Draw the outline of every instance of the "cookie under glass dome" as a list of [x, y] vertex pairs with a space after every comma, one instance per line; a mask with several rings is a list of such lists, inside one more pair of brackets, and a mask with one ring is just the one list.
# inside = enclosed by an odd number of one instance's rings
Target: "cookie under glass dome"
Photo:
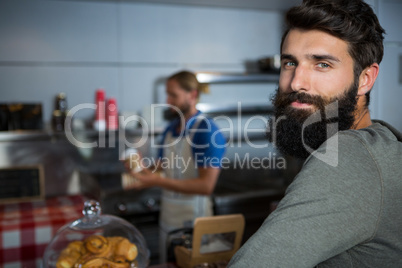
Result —
[[48, 245], [43, 256], [43, 268], [81, 268], [100, 267], [123, 268], [127, 267], [132, 268], [144, 268], [148, 266], [150, 254], [144, 238], [135, 226], [125, 220], [115, 216], [109, 215], [101, 215], [101, 207], [97, 201], [92, 200], [84, 202], [83, 217], [60, 228], [54, 237]]

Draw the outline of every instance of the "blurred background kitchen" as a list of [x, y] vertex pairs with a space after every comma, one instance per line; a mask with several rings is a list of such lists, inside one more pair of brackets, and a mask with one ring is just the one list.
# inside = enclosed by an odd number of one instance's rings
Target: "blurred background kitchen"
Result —
[[[81, 104], [95, 104], [95, 91], [103, 88], [106, 99], [113, 98], [116, 102], [118, 114], [126, 117], [138, 114], [146, 124], [151, 119], [151, 104], [165, 104], [164, 79], [175, 72], [184, 69], [196, 72], [208, 88], [208, 94], [202, 95], [199, 108], [212, 116], [223, 115], [237, 117], [241, 105], [241, 122], [239, 132], [244, 126], [244, 122], [253, 115], [267, 116], [270, 111], [270, 97], [277, 87], [278, 74], [275, 64], [275, 55], [279, 54], [284, 12], [301, 0], [230, 0], [143, 0], [1, 0], [0, 5], [0, 101], [1, 113], [0, 150], [0, 168], [5, 168], [39, 164], [44, 166], [45, 189], [44, 196], [49, 197], [77, 194], [91, 195], [103, 202], [104, 211], [130, 220], [143, 232], [153, 256], [157, 260], [157, 240], [158, 190], [124, 193], [114, 190], [110, 181], [118, 181], [123, 167], [118, 160], [122, 141], [117, 133], [106, 132], [103, 148], [80, 148], [70, 143], [61, 131], [57, 131], [58, 110], [64, 94], [68, 111]], [[215, 195], [216, 214], [243, 213], [246, 217], [245, 240], [257, 228], [267, 214], [267, 204], [273, 208], [300, 164], [288, 158], [285, 169], [272, 167], [256, 170], [249, 168], [223, 170]], [[402, 4], [401, 0], [366, 0], [373, 6], [386, 32], [385, 53], [379, 77], [371, 94], [370, 110], [373, 118], [385, 120], [402, 132], [402, 35], [400, 31]], [[75, 112], [72, 122], [77, 139], [83, 142], [100, 142], [99, 134], [92, 126], [96, 113], [92, 107]], [[244, 145], [228, 149], [228, 157], [233, 161], [234, 155], [279, 158], [279, 153], [271, 146], [259, 149]], [[134, 142], [145, 132], [139, 121], [121, 128], [127, 141]], [[156, 110], [155, 131], [147, 131], [146, 136], [156, 138], [165, 123], [162, 110]], [[255, 144], [267, 144], [261, 132], [251, 135]], [[154, 155], [153, 148], [147, 143], [139, 150], [145, 155]], [[264, 120], [259, 120], [252, 128], [264, 130]], [[231, 144], [244, 143], [244, 138], [236, 135]], [[265, 69], [263, 60], [271, 60]], [[29, 116], [24, 118], [21, 106]]]

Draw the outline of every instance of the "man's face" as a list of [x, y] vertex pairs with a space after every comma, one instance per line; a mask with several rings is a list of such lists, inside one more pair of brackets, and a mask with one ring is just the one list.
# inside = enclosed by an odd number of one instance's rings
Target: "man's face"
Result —
[[[342, 40], [324, 32], [315, 30], [307, 31], [295, 29], [289, 32], [283, 43], [281, 59], [281, 71], [279, 83], [280, 90], [285, 93], [296, 92], [305, 93], [314, 96], [318, 96], [327, 101], [333, 98], [342, 96], [354, 81], [353, 64], [353, 60], [348, 51], [348, 44]], [[291, 107], [295, 109], [304, 109], [314, 111], [317, 107], [309, 104], [295, 101], [291, 103]]]
[[[192, 96], [191, 92], [189, 92], [180, 87], [179, 83], [175, 80], [174, 79], [170, 79], [169, 81], [168, 79], [166, 86], [167, 100], [167, 104], [176, 107], [184, 114], [185, 114], [190, 110], [191, 104], [191, 100]], [[171, 108], [170, 111], [174, 113], [178, 113], [175, 109]]]
[[[348, 46], [345, 41], [323, 32], [314, 30], [308, 31], [294, 29], [289, 32], [283, 43], [281, 59], [282, 64], [278, 91], [273, 100], [276, 108], [275, 123], [271, 118], [270, 125], [271, 129], [268, 135], [271, 141], [275, 142], [279, 149], [283, 152], [303, 159], [311, 153], [306, 150], [306, 145], [315, 150], [326, 140], [339, 130], [349, 129], [354, 121], [354, 113], [356, 106], [357, 81], [354, 81], [353, 60], [348, 52]], [[306, 120], [311, 119], [313, 114], [323, 119], [313, 124], [306, 124]], [[337, 121], [337, 129], [333, 129], [327, 132], [328, 123]], [[333, 117], [334, 113], [337, 118], [327, 118]]]

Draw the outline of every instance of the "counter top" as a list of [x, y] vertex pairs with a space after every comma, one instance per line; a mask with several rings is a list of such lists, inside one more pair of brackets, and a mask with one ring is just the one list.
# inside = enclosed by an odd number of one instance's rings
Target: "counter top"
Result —
[[[64, 131], [60, 132], [57, 132], [45, 130], [15, 130], [13, 131], [0, 131], [0, 142], [17, 141], [29, 141], [46, 140], [50, 140], [55, 138], [64, 139], [68, 139], [67, 135]], [[120, 136], [116, 133], [119, 131], [124, 131], [124, 135], [129, 137], [132, 136], [136, 137], [144, 135], [158, 135], [162, 133], [163, 129], [161, 128], [157, 128], [149, 130], [145, 130], [140, 128], [134, 129], [108, 130], [105, 131], [87, 130], [75, 130], [68, 135], [71, 137], [78, 137], [88, 139], [92, 139], [102, 137], [108, 137], [109, 133], [113, 133], [114, 137], [118, 138]]]
[[0, 211], [0, 246], [0, 267], [7, 267], [7, 265], [12, 265], [9, 267], [36, 267], [38, 260], [41, 260], [47, 245], [51, 240], [59, 229], [66, 224], [82, 217], [82, 209], [86, 198], [80, 195], [65, 196], [50, 198], [44, 201], [16, 203], [12, 204], [0, 204]]
[[149, 266], [149, 268], [177, 268], [179, 267], [172, 263], [167, 263], [163, 264], [153, 265]]

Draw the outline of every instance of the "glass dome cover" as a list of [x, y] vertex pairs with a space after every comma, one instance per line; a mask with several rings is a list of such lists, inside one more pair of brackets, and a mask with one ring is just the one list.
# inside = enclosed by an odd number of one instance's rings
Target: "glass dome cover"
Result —
[[84, 217], [63, 226], [57, 232], [46, 248], [43, 258], [43, 268], [78, 268], [101, 267], [123, 268], [127, 267], [132, 268], [144, 268], [148, 266], [149, 262], [149, 251], [144, 238], [140, 232], [131, 224], [122, 218], [110, 215], [101, 215], [101, 208], [99, 202], [93, 200], [85, 201], [83, 212]]

